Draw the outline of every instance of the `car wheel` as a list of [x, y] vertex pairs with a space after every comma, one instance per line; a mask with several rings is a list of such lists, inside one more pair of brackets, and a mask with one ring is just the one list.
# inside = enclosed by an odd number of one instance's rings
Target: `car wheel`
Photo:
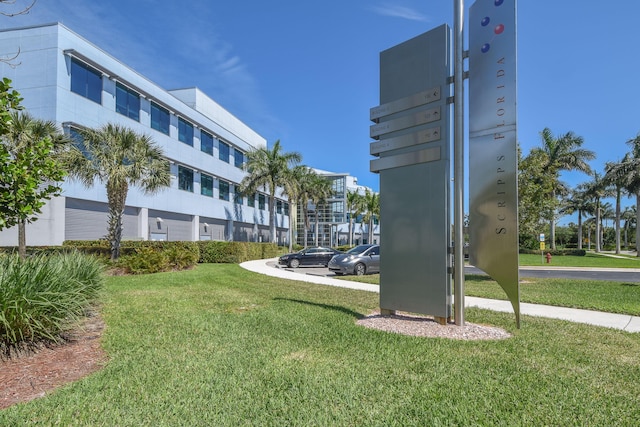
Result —
[[354, 273], [359, 276], [361, 276], [365, 274], [366, 272], [366, 267], [364, 264], [360, 263], [359, 263], [355, 265], [354, 269]]
[[294, 268], [295, 268], [299, 267], [300, 263], [300, 261], [296, 259], [294, 259], [289, 262], [289, 267]]

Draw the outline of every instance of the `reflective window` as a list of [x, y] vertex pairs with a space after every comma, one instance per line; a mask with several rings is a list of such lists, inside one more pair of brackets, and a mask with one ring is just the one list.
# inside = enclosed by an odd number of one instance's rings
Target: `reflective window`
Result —
[[235, 203], [239, 205], [243, 205], [243, 198], [242, 194], [238, 191], [238, 187], [239, 186], [235, 185], [234, 199], [234, 203]]
[[276, 211], [278, 214], [282, 214], [282, 202], [281, 200], [277, 200], [276, 203]]
[[213, 177], [205, 174], [201, 174], [200, 180], [201, 186], [201, 194], [206, 196], [213, 197]]
[[289, 203], [286, 203], [285, 201], [284, 206], [284, 214], [287, 216], [289, 216]]
[[151, 127], [154, 129], [167, 135], [169, 135], [170, 114], [169, 111], [155, 103], [151, 101]]
[[239, 168], [242, 168], [244, 163], [244, 154], [243, 152], [236, 149], [234, 149], [234, 165]]
[[188, 145], [193, 146], [194, 129], [192, 124], [181, 118], [178, 118], [178, 140]]
[[194, 173], [192, 169], [178, 165], [178, 188], [186, 191], [193, 192], [193, 183]]
[[263, 194], [259, 194], [258, 197], [258, 206], [260, 210], [265, 210], [266, 200], [265, 195]]
[[116, 111], [134, 120], [139, 121], [140, 101], [140, 97], [138, 93], [130, 89], [119, 83], [116, 83]]
[[221, 141], [219, 141], [219, 159], [225, 162], [229, 163], [230, 147], [229, 145]]
[[204, 131], [201, 131], [200, 141], [201, 145], [201, 151], [206, 153], [210, 155], [213, 155], [213, 136], [208, 133]]
[[102, 74], [96, 70], [72, 58], [71, 63], [71, 91], [95, 102], [101, 104], [102, 84]]
[[247, 206], [251, 207], [255, 207], [255, 194], [254, 194], [247, 196]]
[[218, 183], [219, 191], [219, 199], [227, 201], [229, 201], [229, 191], [230, 185], [229, 187], [229, 182], [223, 180], [219, 180], [219, 185]]

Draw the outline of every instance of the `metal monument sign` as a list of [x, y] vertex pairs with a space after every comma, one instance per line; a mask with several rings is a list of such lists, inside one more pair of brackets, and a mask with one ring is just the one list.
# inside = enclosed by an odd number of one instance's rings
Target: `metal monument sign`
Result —
[[518, 220], [516, 122], [516, 0], [478, 0], [470, 7], [469, 24], [469, 183], [470, 262], [495, 279], [503, 288], [512, 304], [518, 326], [520, 321], [518, 258]]
[[443, 25], [382, 52], [380, 56], [380, 105], [370, 109], [370, 119], [375, 123], [370, 128], [370, 136], [377, 140], [370, 145], [370, 153], [378, 158], [370, 161], [370, 170], [380, 174], [380, 214], [385, 222], [381, 232], [381, 250], [380, 307], [383, 312], [394, 312], [398, 310], [431, 315], [444, 321], [451, 316], [451, 288], [449, 247], [451, 243], [450, 215], [450, 105], [447, 101], [451, 91], [448, 80], [452, 73], [451, 54], [451, 30], [447, 25]]

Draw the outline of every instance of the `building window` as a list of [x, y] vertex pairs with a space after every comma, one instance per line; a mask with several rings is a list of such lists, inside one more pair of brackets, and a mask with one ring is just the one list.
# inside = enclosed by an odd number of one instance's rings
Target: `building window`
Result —
[[219, 199], [227, 201], [229, 201], [229, 182], [223, 180], [219, 180]]
[[258, 197], [258, 206], [260, 210], [265, 210], [265, 195], [263, 194], [259, 194]]
[[193, 192], [193, 183], [194, 173], [192, 169], [178, 165], [178, 185], [179, 189], [191, 192]]
[[71, 91], [95, 102], [101, 105], [102, 83], [102, 74], [94, 69], [72, 58], [71, 63]]
[[243, 205], [243, 195], [238, 191], [238, 187], [239, 186], [235, 185], [234, 199], [234, 203], [239, 205]]
[[219, 159], [229, 164], [230, 147], [229, 145], [221, 141], [219, 141]]
[[154, 129], [167, 135], [169, 135], [170, 114], [168, 110], [158, 105], [151, 101], [151, 127]]
[[344, 197], [345, 197], [344, 190], [344, 186], [346, 178], [342, 177], [337, 177], [332, 179], [332, 189], [333, 197], [339, 198]]
[[201, 131], [201, 138], [200, 136], [201, 148], [200, 146], [201, 151], [206, 153], [210, 155], [213, 155], [213, 136], [208, 133], [204, 131]]
[[116, 111], [134, 120], [139, 121], [140, 101], [140, 97], [138, 93], [130, 89], [119, 83], [116, 83]]
[[213, 197], [213, 177], [205, 174], [201, 174], [200, 180], [201, 186], [201, 194], [206, 196]]
[[181, 118], [178, 118], [178, 139], [182, 142], [188, 145], [193, 146], [194, 129], [192, 124]]
[[285, 201], [284, 206], [284, 215], [289, 216], [289, 203], [286, 203]]
[[239, 149], [234, 149], [234, 165], [238, 168], [242, 168], [244, 163], [244, 154], [243, 152], [238, 150]]
[[276, 211], [278, 214], [282, 214], [282, 202], [281, 200], [277, 200], [276, 203]]
[[247, 196], [247, 206], [251, 207], [255, 207], [255, 194], [254, 194]]

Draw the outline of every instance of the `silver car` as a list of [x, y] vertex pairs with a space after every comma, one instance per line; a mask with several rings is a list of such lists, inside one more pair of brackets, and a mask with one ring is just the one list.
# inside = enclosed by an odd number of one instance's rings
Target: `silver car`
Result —
[[362, 275], [372, 273], [379, 273], [380, 269], [380, 246], [375, 244], [369, 244], [365, 245], [359, 245], [342, 254], [335, 255], [330, 261], [328, 265], [329, 270], [333, 272], [337, 275], [349, 274]]

